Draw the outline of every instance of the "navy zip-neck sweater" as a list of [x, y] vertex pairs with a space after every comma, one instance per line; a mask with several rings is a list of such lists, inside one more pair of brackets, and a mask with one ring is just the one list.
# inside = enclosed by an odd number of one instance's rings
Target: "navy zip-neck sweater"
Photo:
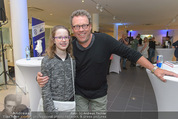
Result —
[[111, 54], [116, 54], [122, 57], [126, 57], [130, 60], [135, 62], [142, 56], [140, 53], [133, 50], [122, 43], [118, 41], [112, 37], [106, 34], [102, 33], [98, 33], [94, 34], [92, 47], [91, 46], [85, 50], [82, 49], [78, 46], [77, 39], [74, 39], [73, 44], [73, 52], [75, 57], [76, 63], [76, 75], [75, 82], [76, 94], [77, 94], [89, 99], [94, 99], [102, 97], [106, 95], [108, 86], [107, 85], [107, 80], [106, 78], [107, 74], [107, 70], [109, 62], [109, 57], [110, 59]]

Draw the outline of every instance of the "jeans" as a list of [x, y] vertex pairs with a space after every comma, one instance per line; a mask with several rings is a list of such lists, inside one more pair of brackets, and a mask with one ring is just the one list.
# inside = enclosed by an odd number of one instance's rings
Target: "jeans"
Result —
[[152, 64], [152, 59], [155, 55], [155, 49], [151, 48], [149, 48], [149, 54], [148, 59]]
[[124, 58], [121, 58], [123, 59], [122, 66], [124, 68], [126, 68], [126, 60], [128, 59]]
[[92, 111], [106, 111], [107, 103], [107, 95], [100, 98], [94, 99], [88, 99], [83, 97], [79, 95], [77, 95], [75, 96], [76, 100], [76, 110], [80, 112], [81, 111], [86, 111], [86, 112], [91, 110]]

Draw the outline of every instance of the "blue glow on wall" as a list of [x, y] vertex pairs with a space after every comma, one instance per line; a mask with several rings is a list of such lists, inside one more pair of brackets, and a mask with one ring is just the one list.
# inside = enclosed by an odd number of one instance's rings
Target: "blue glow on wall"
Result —
[[128, 35], [130, 38], [130, 34], [131, 32], [131, 37], [133, 37], [137, 35], [138, 34], [137, 31], [130, 31], [129, 30]]
[[116, 25], [120, 26], [127, 25], [127, 23], [113, 23]]
[[159, 30], [159, 34], [164, 37], [166, 37], [167, 33], [167, 31], [170, 32], [172, 30]]

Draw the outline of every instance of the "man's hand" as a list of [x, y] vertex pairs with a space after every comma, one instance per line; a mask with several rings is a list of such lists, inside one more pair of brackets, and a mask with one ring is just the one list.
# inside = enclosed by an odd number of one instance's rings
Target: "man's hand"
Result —
[[41, 72], [38, 72], [37, 77], [37, 81], [40, 87], [44, 87], [44, 86], [48, 81], [49, 77], [47, 76], [41, 77], [43, 76]]
[[156, 69], [154, 73], [161, 81], [166, 82], [166, 80], [162, 77], [167, 76], [173, 76], [178, 78], [178, 74], [177, 74], [173, 72], [162, 69], [158, 68], [159, 69]]

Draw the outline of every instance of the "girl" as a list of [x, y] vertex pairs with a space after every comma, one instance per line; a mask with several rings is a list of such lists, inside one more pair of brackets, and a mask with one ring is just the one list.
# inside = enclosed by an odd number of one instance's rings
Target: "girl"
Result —
[[[63, 26], [57, 25], [52, 30], [51, 35], [49, 41], [49, 45], [47, 51], [47, 56], [44, 57], [42, 61], [41, 67], [41, 71], [44, 76], [48, 76], [49, 77], [49, 81], [47, 83], [42, 89], [43, 109], [45, 113], [49, 114], [49, 112], [51, 112], [64, 111], [72, 109], [76, 105], [72, 103], [72, 104], [69, 109], [69, 108], [65, 110], [65, 107], [62, 107], [65, 102], [69, 102], [74, 102], [74, 76], [75, 64], [73, 55], [71, 39], [69, 30]], [[57, 102], [64, 102], [61, 106], [56, 106], [60, 103]]]

